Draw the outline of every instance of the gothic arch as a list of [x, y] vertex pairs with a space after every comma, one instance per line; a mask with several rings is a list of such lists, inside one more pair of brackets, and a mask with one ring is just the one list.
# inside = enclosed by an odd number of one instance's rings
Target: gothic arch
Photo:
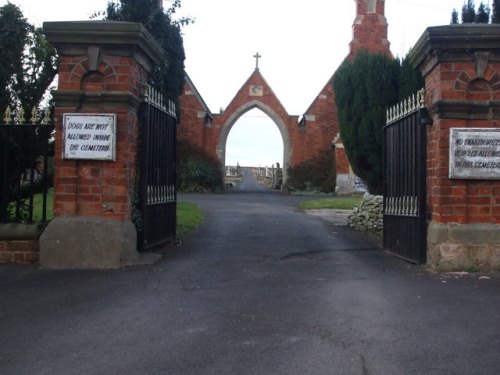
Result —
[[253, 109], [257, 108], [269, 116], [279, 129], [283, 142], [283, 182], [286, 181], [287, 168], [291, 165], [291, 158], [292, 152], [291, 141], [289, 131], [285, 122], [271, 107], [258, 100], [253, 100], [242, 105], [231, 113], [230, 115], [223, 125], [220, 131], [219, 141], [217, 145], [217, 153], [222, 164], [225, 165], [227, 139], [232, 128], [235, 124], [244, 114]]

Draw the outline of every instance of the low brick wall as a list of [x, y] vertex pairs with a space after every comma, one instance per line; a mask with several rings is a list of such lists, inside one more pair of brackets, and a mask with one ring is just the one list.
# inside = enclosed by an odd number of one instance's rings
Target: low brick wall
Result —
[[375, 236], [381, 240], [383, 236], [383, 197], [371, 195], [369, 193], [365, 193], [361, 202], [359, 205], [354, 207], [352, 213], [348, 218], [349, 221], [348, 226]]
[[39, 249], [38, 240], [30, 240], [8, 241], [0, 240], [0, 263], [34, 263], [38, 262], [39, 258]]
[[0, 263], [19, 263], [23, 264], [28, 263], [36, 263], [39, 259], [39, 238], [40, 232], [37, 225], [13, 224], [4, 224], [0, 226]]

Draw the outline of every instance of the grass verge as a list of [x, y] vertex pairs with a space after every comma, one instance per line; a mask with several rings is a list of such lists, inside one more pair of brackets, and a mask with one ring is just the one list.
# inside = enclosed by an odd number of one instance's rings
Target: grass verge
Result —
[[[34, 206], [33, 217], [34, 222], [39, 222], [42, 220], [43, 202], [43, 194], [39, 193], [34, 195], [34, 199], [33, 206]], [[47, 222], [53, 218], [53, 188], [49, 188], [47, 195], [46, 212], [46, 216]]]
[[316, 209], [352, 209], [356, 205], [357, 205], [361, 202], [362, 198], [361, 196], [357, 196], [353, 197], [337, 197], [327, 198], [305, 201], [299, 204], [298, 208], [301, 210]]
[[177, 201], [177, 237], [180, 238], [187, 233], [193, 230], [200, 225], [203, 216], [200, 208], [196, 204], [188, 202], [182, 201]]
[[[38, 223], [42, 221], [43, 205], [43, 193], [38, 193], [33, 195], [33, 222]], [[46, 220], [49, 221], [53, 218], [53, 188], [49, 188], [47, 193], [46, 212]], [[21, 216], [27, 219], [27, 214], [29, 202], [29, 198], [23, 199], [23, 205], [21, 209]], [[10, 202], [8, 208], [8, 209], [13, 217], [15, 212], [16, 207], [15, 202]]]
[[[196, 228], [202, 222], [202, 213], [200, 208], [195, 204], [183, 201], [179, 201], [177, 204], [177, 237], [181, 237]], [[43, 205], [42, 194], [34, 194], [34, 201], [33, 222], [40, 222], [42, 218], [42, 207]], [[47, 222], [53, 218], [53, 190], [52, 188], [48, 190], [47, 199]]]

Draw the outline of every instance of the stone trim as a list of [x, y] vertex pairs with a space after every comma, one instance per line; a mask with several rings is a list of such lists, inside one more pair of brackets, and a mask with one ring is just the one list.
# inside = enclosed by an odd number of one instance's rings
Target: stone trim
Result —
[[430, 114], [438, 113], [440, 119], [457, 119], [480, 120], [491, 120], [500, 118], [500, 101], [489, 101], [451, 100], [441, 100], [434, 103], [430, 109]]
[[142, 102], [142, 99], [135, 95], [129, 92], [91, 92], [79, 90], [57, 90], [52, 92], [57, 108], [75, 108], [84, 109], [87, 107], [95, 109], [98, 108], [122, 108], [125, 106], [133, 110], [137, 110]]
[[500, 268], [500, 224], [483, 224], [473, 223], [465, 224], [451, 223], [445, 224], [432, 221], [428, 227], [428, 235], [427, 239], [428, 247], [428, 264], [432, 267], [447, 271], [456, 270], [462, 270], [473, 266], [482, 269], [496, 269]]
[[412, 65], [421, 70], [424, 76], [429, 72], [440, 62], [445, 62], [462, 61], [474, 60], [474, 54], [470, 52], [485, 51], [491, 51], [490, 61], [494, 61], [499, 59], [499, 55], [494, 53], [500, 51], [500, 45], [498, 41], [500, 38], [500, 25], [460, 24], [462, 25], [451, 25], [431, 27], [427, 28], [415, 45], [410, 53], [410, 61]]
[[40, 238], [40, 267], [51, 269], [114, 269], [137, 263], [139, 255], [136, 249], [137, 238], [134, 224], [129, 220], [121, 220], [87, 217], [56, 217], [49, 224]]
[[37, 240], [41, 233], [38, 224], [24, 224], [11, 223], [7, 224], [0, 224], [0, 240], [6, 240], [10, 241], [19, 240]]
[[[48, 41], [55, 46], [59, 54], [68, 55], [78, 55], [87, 54], [87, 50], [88, 46], [102, 45], [106, 49], [121, 50], [124, 55], [129, 56], [135, 52], [143, 53], [148, 58], [157, 63], [163, 59], [164, 53], [162, 48], [151, 34], [139, 23], [111, 21], [65, 21], [63, 22], [43, 22], [43, 29]], [[138, 59], [142, 64], [147, 62], [143, 59]], [[137, 47], [140, 51], [136, 51], [131, 46]], [[121, 55], [115, 51], [112, 55]]]

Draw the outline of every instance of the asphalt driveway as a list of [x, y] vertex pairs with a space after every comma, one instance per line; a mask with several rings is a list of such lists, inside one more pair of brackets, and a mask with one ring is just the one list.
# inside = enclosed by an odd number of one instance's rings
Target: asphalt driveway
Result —
[[0, 374], [393, 374], [500, 374], [500, 280], [497, 274], [435, 274], [384, 254], [375, 243], [360, 233], [296, 210], [296, 204], [305, 198], [288, 197], [261, 189], [249, 179], [236, 192], [214, 195], [188, 195], [179, 197], [201, 205], [205, 219], [200, 228], [186, 236], [179, 246], [169, 245], [162, 260], [153, 265], [133, 267], [114, 271], [43, 271], [34, 266], [0, 265]]

